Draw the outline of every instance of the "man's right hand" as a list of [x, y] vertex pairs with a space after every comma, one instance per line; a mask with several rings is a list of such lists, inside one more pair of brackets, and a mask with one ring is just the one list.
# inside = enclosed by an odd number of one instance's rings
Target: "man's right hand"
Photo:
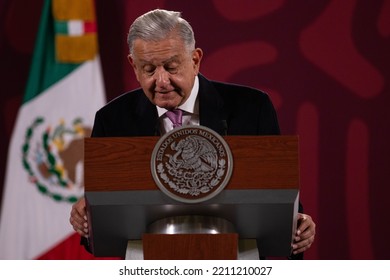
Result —
[[85, 199], [84, 197], [80, 199], [72, 206], [72, 209], [70, 215], [70, 220], [69, 218], [70, 223], [75, 231], [82, 236], [88, 238], [89, 234], [88, 233], [88, 222], [87, 218], [86, 205]]

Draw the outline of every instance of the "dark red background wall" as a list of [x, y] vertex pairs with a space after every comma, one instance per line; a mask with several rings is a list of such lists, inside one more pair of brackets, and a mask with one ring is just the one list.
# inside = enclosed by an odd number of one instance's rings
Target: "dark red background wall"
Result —
[[[126, 60], [127, 51], [126, 38], [128, 26], [139, 14], [158, 7], [181, 11], [195, 29], [198, 47], [203, 48], [205, 55], [200, 71], [210, 78], [249, 85], [268, 91], [277, 109], [283, 134], [299, 134], [301, 146], [301, 198], [306, 212], [312, 215], [317, 224], [316, 242], [306, 255], [306, 259], [390, 259], [390, 189], [389, 185], [390, 161], [390, 90], [389, 86], [390, 64], [390, 1], [342, 0], [291, 1], [283, 0], [236, 0], [192, 1], [96, 0], [101, 57], [108, 100], [138, 85]], [[8, 145], [26, 82], [38, 22], [43, 0], [0, 0], [0, 93], [1, 107], [0, 132], [0, 182], [4, 181]]]

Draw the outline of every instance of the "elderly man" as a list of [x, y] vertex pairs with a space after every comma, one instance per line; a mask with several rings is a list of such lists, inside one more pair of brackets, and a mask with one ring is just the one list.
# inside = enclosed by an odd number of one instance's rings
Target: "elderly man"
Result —
[[[199, 73], [203, 53], [200, 48], [196, 48], [193, 30], [189, 23], [181, 17], [180, 13], [176, 12], [157, 9], [149, 12], [136, 19], [130, 28], [128, 36], [129, 53], [128, 59], [134, 71], [141, 88], [124, 94], [112, 101], [97, 112], [93, 129], [92, 137], [137, 136], [145, 136], [162, 135], [173, 128], [173, 124], [168, 116], [169, 112], [179, 108], [183, 118], [182, 125], [202, 125], [208, 127], [222, 135], [276, 135], [280, 134], [278, 122], [275, 110], [269, 98], [264, 92], [245, 86], [222, 83], [209, 80]], [[299, 213], [299, 223], [293, 245], [293, 257], [302, 258], [302, 253], [308, 249], [314, 241], [315, 233], [315, 224], [309, 215]], [[84, 199], [80, 199], [72, 208], [70, 222], [75, 230], [83, 237], [88, 237], [88, 225]]]

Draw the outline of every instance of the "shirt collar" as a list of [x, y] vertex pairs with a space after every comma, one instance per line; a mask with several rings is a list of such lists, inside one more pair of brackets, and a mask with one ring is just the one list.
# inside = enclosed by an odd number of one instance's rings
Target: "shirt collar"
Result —
[[[195, 76], [194, 84], [190, 95], [186, 101], [186, 102], [179, 106], [178, 109], [180, 109], [184, 111], [192, 114], [195, 113], [195, 106], [198, 93], [199, 89], [199, 81], [198, 76]], [[167, 110], [163, 108], [156, 106], [158, 113], [159, 117], [166, 113]]]

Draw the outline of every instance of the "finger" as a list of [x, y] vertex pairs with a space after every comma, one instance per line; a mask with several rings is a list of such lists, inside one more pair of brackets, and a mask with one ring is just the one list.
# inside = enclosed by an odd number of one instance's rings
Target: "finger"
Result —
[[305, 246], [297, 249], [293, 251], [294, 256], [296, 254], [302, 253], [309, 249], [311, 247], [311, 243], [310, 245]]
[[297, 233], [295, 234], [299, 235], [307, 229], [310, 225], [310, 223], [309, 216], [299, 213], [298, 222], [299, 220], [299, 225], [297, 229]]
[[84, 222], [85, 223], [79, 223], [71, 217], [69, 221], [75, 231], [82, 236], [87, 237], [88, 237], [89, 233], [88, 227], [88, 223]]
[[87, 218], [86, 211], [83, 209], [72, 208], [71, 212], [71, 216], [80, 220], [87, 220]]
[[87, 238], [89, 237], [88, 231], [86, 232], [85, 233], [84, 229], [76, 228], [74, 226], [74, 230], [80, 235]]
[[305, 247], [310, 247], [312, 243], [313, 243], [315, 239], [315, 235], [310, 235], [310, 236], [306, 238], [302, 238], [300, 241], [296, 241], [292, 246], [293, 250], [296, 250]]
[[73, 211], [72, 210], [71, 215], [69, 220], [71, 225], [75, 228], [79, 229], [83, 229], [88, 227], [88, 221], [86, 220], [75, 211]]
[[293, 254], [295, 254], [303, 252], [310, 248], [314, 240], [314, 238], [311, 238], [303, 240], [300, 242], [294, 243], [292, 247], [293, 249]]
[[86, 215], [86, 209], [84, 200], [79, 200], [79, 201], [75, 203], [72, 207], [72, 211], [74, 211], [78, 213], [79, 215], [84, 216]]
[[82, 219], [81, 221], [73, 218], [74, 217], [70, 217], [70, 219], [69, 220], [71, 225], [75, 228], [82, 230], [86, 232], [88, 231], [88, 222]]
[[76, 219], [77, 219], [78, 222], [83, 222], [82, 220], [88, 221], [87, 220], [87, 216], [85, 204], [85, 199], [82, 198], [74, 204], [73, 204], [71, 212], [71, 216]]
[[295, 236], [294, 238], [294, 242], [297, 243], [307, 241], [311, 243], [314, 242], [315, 236], [315, 232], [314, 227], [309, 227], [299, 235]]
[[[300, 239], [306, 238], [310, 236], [315, 234], [315, 229], [316, 225], [313, 221], [311, 217], [307, 215], [303, 216], [297, 231], [296, 235], [301, 237]], [[305, 235], [302, 235], [303, 234]]]

